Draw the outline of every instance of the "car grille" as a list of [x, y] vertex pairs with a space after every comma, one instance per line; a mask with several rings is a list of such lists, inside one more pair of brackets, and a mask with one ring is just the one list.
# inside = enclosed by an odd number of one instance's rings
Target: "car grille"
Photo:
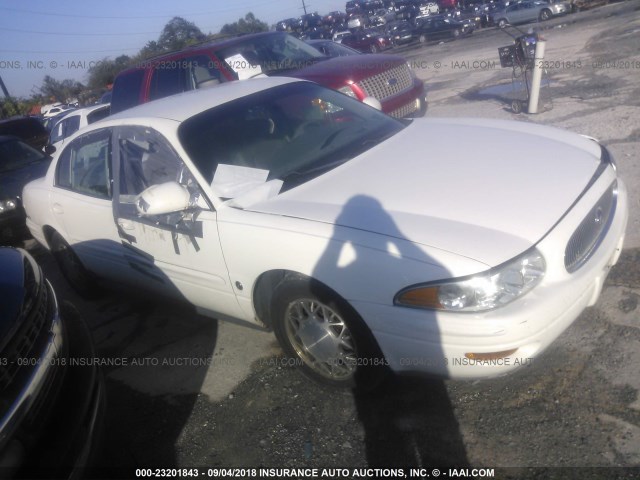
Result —
[[601, 197], [584, 219], [573, 234], [568, 243], [565, 252], [565, 264], [566, 270], [570, 273], [574, 272], [580, 268], [590, 257], [594, 253], [606, 234], [613, 218], [616, 206], [617, 194], [617, 182], [614, 182], [606, 192]]
[[390, 116], [397, 118], [402, 118], [407, 117], [412, 114], [418, 110], [418, 101], [413, 101], [389, 113]]
[[47, 322], [49, 307], [49, 292], [47, 286], [43, 281], [37, 299], [33, 304], [33, 309], [27, 316], [23, 324], [15, 335], [15, 340], [11, 342], [1, 354], [3, 361], [0, 365], [0, 392], [9, 388], [21, 369], [31, 370], [37, 365], [30, 365], [38, 360], [39, 354], [36, 354], [38, 347], [45, 343], [48, 331], [44, 328]]
[[40, 350], [44, 345], [48, 336], [47, 321], [50, 317], [50, 295], [47, 284], [43, 281], [31, 310], [27, 315], [19, 329], [4, 351], [0, 352], [0, 356], [3, 360], [0, 364], [0, 391], [5, 391], [11, 387], [19, 373], [23, 370], [31, 372], [35, 367], [40, 355]]
[[381, 101], [398, 94], [410, 88], [414, 84], [409, 65], [402, 64], [383, 72], [364, 79], [357, 83], [367, 96], [371, 96]]

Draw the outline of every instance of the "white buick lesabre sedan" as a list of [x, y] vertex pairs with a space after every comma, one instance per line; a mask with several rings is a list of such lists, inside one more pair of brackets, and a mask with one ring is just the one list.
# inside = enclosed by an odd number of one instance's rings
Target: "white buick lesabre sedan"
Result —
[[278, 78], [233, 83], [158, 100], [118, 114], [79, 132], [57, 153], [46, 176], [25, 186], [24, 201], [32, 236], [52, 250], [69, 282], [84, 294], [104, 278], [156, 290], [191, 302], [200, 312], [216, 318], [240, 320], [273, 329], [285, 352], [299, 360], [303, 370], [314, 378], [337, 386], [372, 382], [379, 371], [420, 372], [460, 378], [484, 377], [507, 373], [541, 353], [588, 306], [595, 304], [608, 271], [620, 255], [627, 218], [627, 194], [609, 152], [593, 139], [547, 127], [520, 122], [461, 119], [396, 120], [339, 93], [306, 81]]

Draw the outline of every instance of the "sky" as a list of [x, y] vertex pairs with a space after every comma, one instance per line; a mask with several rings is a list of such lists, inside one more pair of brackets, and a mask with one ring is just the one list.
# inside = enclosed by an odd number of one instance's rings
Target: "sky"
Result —
[[[157, 40], [165, 24], [176, 15], [196, 24], [205, 34], [218, 32], [225, 23], [233, 23], [250, 11], [260, 20], [270, 25], [281, 19], [299, 16], [304, 13], [302, 0], [181, 0], [111, 0], [104, 2], [81, 0], [60, 0], [56, 2], [40, 0], [0, 0], [0, 75], [11, 97], [27, 97], [36, 92], [46, 74], [58, 80], [71, 79], [86, 83], [90, 66], [105, 58], [113, 59], [123, 54], [133, 56], [149, 41]], [[308, 12], [327, 13], [334, 10], [344, 10], [345, 0], [304, 0]]]

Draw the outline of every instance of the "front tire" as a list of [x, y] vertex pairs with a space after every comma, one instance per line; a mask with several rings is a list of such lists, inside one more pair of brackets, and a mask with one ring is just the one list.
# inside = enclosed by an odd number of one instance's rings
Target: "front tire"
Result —
[[94, 275], [86, 269], [77, 255], [66, 241], [58, 232], [54, 232], [50, 240], [51, 250], [61, 272], [70, 286], [82, 297], [86, 299], [94, 299], [99, 297], [99, 291], [96, 280]]
[[545, 21], [549, 19], [552, 15], [551, 11], [547, 9], [543, 9], [540, 13], [539, 16], [539, 20], [541, 21]]
[[374, 54], [378, 53], [379, 49], [378, 48], [375, 44], [372, 44], [370, 47], [370, 52]]
[[508, 23], [506, 19], [500, 19], [497, 24], [498, 28], [503, 29], [507, 26]]
[[315, 381], [338, 388], [358, 387], [368, 389], [375, 387], [382, 378], [385, 370], [385, 361], [370, 331], [359, 316], [348, 303], [319, 283], [307, 278], [301, 277], [286, 280], [281, 283], [274, 294], [272, 305], [272, 315], [274, 332], [286, 355], [300, 360], [301, 369], [304, 374]]

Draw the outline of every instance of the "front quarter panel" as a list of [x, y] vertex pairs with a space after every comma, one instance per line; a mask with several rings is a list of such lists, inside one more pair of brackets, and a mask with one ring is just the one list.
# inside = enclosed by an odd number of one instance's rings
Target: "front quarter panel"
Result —
[[[257, 280], [263, 273], [275, 270], [285, 270], [299, 273], [313, 278], [326, 285], [350, 303], [381, 304], [391, 306], [395, 294], [403, 288], [416, 283], [475, 273], [486, 269], [487, 265], [451, 253], [418, 245], [406, 240], [345, 227], [284, 216], [244, 211], [227, 207], [219, 210], [219, 229], [220, 239], [231, 280], [247, 320], [252, 321], [256, 314], [253, 305], [253, 293]], [[242, 286], [241, 290], [237, 288], [239, 282]]]

